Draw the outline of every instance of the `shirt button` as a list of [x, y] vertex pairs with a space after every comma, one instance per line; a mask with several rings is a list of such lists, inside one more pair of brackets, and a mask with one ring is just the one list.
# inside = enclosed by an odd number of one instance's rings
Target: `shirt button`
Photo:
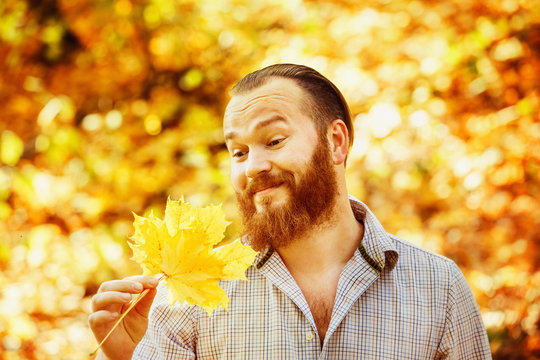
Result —
[[310, 341], [313, 340], [314, 337], [313, 332], [309, 331], [305, 333], [306, 337], [306, 341]]

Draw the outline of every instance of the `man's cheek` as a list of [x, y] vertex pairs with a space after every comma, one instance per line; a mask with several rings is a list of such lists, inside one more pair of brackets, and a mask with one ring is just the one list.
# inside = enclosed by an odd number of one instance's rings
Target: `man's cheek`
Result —
[[233, 174], [231, 176], [231, 183], [236, 193], [242, 193], [245, 188], [246, 184], [245, 180], [243, 180], [240, 176]]

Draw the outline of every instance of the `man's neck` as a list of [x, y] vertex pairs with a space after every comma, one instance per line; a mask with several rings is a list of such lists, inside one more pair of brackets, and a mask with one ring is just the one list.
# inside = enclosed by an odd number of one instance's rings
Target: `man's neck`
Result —
[[310, 231], [286, 246], [276, 249], [294, 278], [298, 276], [317, 278], [330, 272], [341, 271], [343, 267], [353, 255], [355, 250], [359, 245], [363, 237], [364, 226], [357, 221], [351, 208], [348, 197], [344, 196], [338, 196], [331, 219], [322, 225], [315, 227]]

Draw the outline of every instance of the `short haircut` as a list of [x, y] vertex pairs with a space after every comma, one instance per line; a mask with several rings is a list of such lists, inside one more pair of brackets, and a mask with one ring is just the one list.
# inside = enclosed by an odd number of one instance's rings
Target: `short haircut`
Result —
[[319, 135], [326, 135], [326, 131], [333, 120], [338, 119], [343, 120], [348, 130], [349, 142], [349, 151], [351, 147], [354, 139], [354, 131], [352, 123], [350, 110], [343, 95], [333, 83], [317, 71], [309, 67], [303, 65], [289, 64], [275, 64], [256, 71], [249, 74], [242, 78], [231, 90], [231, 96], [239, 95], [253, 90], [267, 83], [271, 80], [277, 78], [285, 78], [294, 80], [298, 86], [306, 91], [309, 96], [308, 103], [304, 106], [315, 122]]

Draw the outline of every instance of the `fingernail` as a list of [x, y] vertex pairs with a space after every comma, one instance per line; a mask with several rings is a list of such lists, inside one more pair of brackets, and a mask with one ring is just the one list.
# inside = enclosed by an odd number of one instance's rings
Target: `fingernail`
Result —
[[133, 286], [136, 291], [141, 291], [143, 287], [140, 283], [135, 283], [137, 284], [133, 284], [135, 285]]
[[111, 319], [114, 319], [119, 315], [118, 312], [115, 312], [110, 315]]
[[152, 277], [149, 281], [149, 285], [154, 286], [158, 284], [158, 283], [157, 279], [153, 278]]

